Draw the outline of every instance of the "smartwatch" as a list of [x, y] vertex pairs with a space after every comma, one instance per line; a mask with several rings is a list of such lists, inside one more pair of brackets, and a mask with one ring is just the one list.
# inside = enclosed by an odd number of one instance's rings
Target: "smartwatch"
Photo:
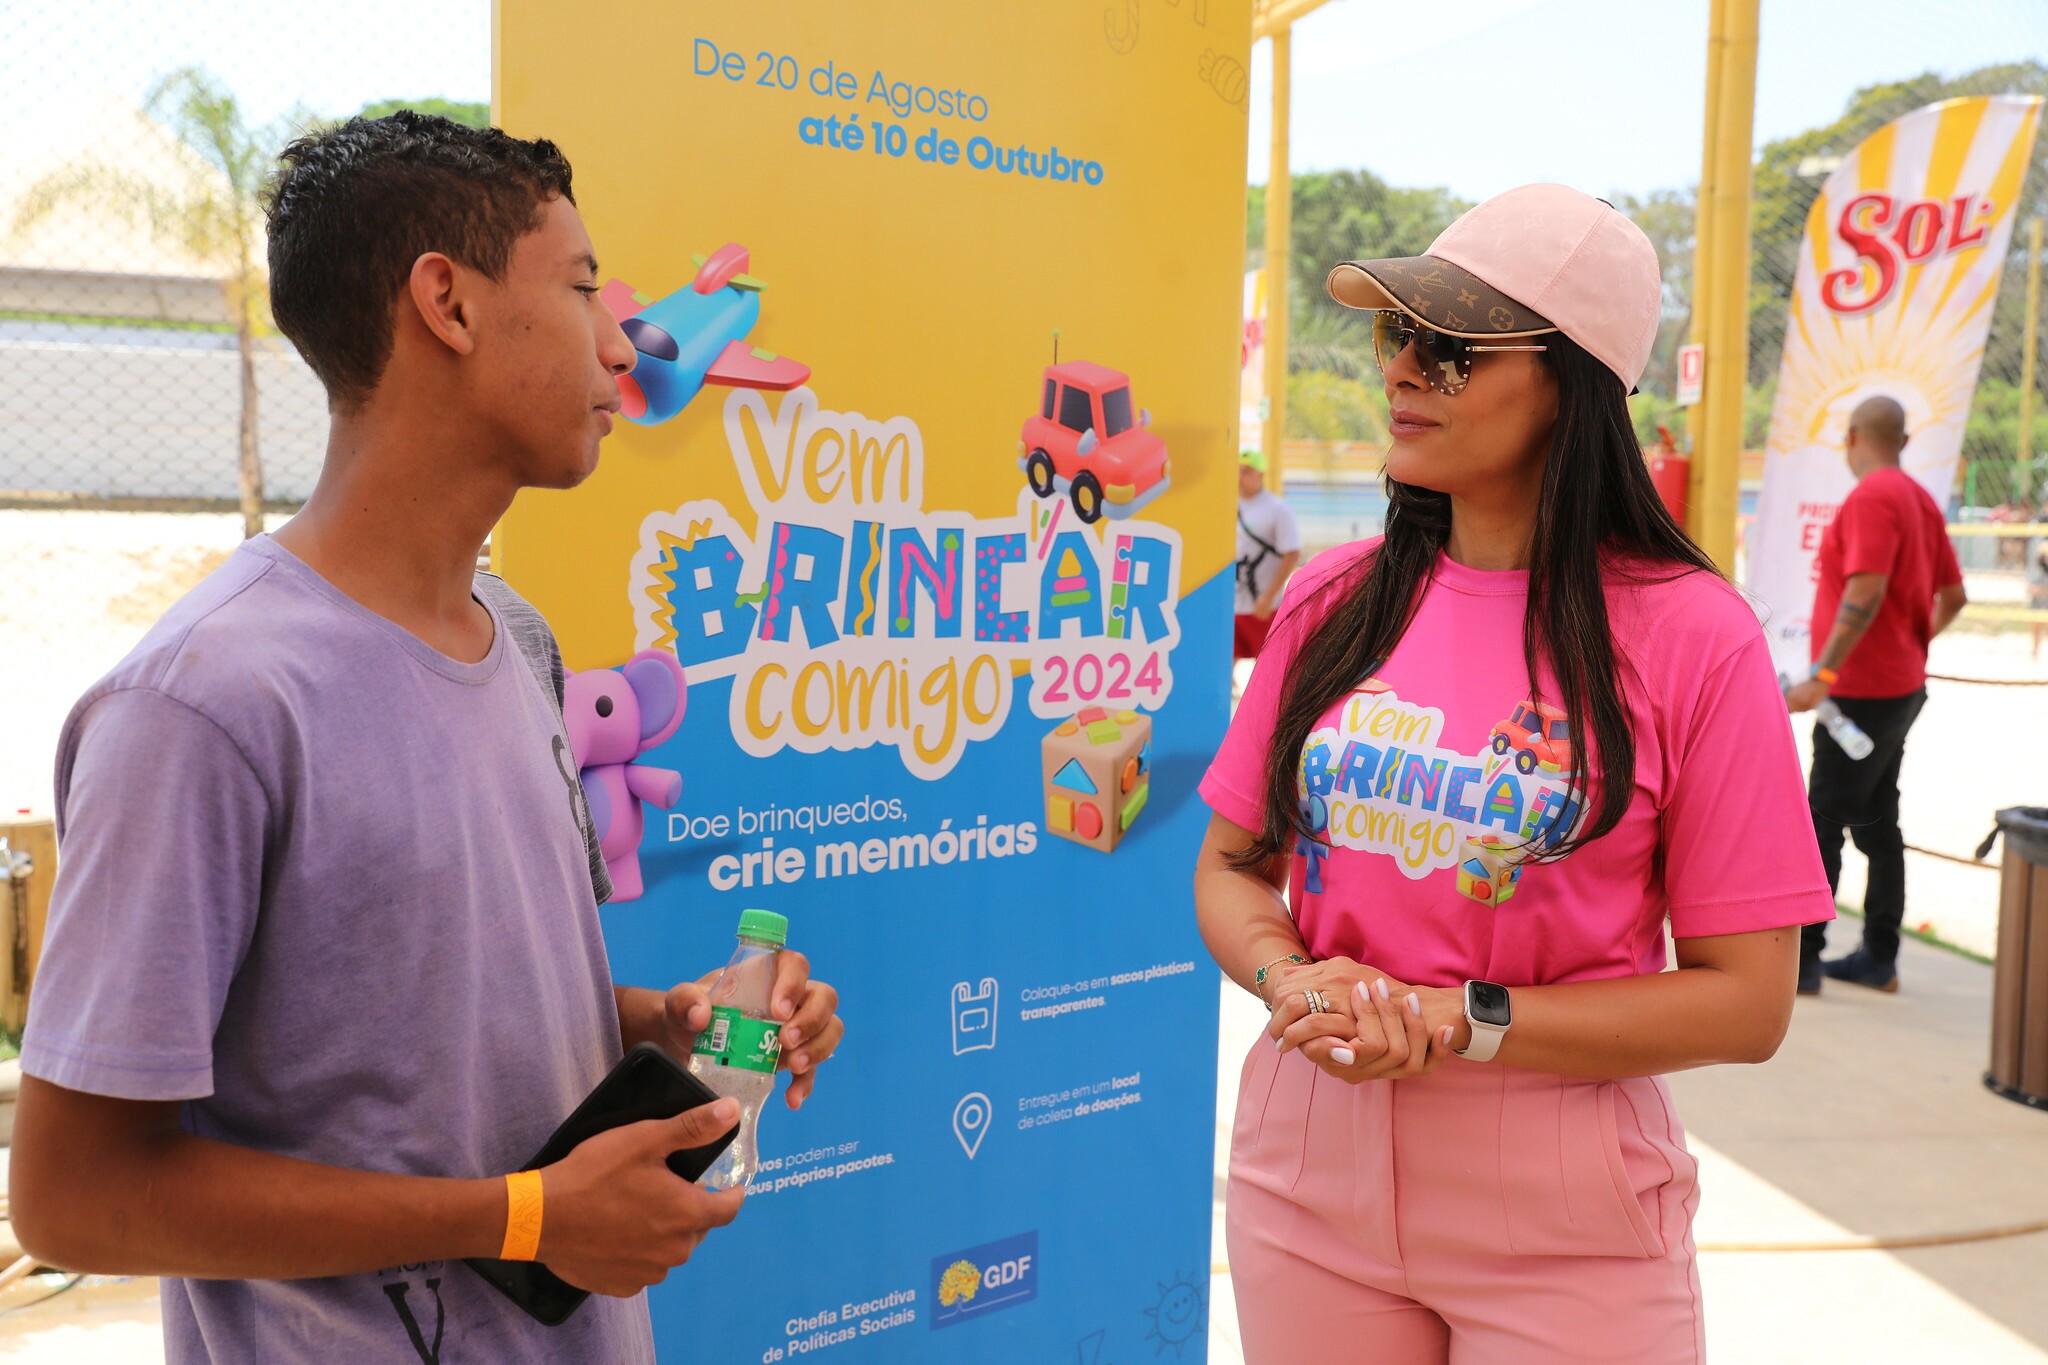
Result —
[[1457, 1054], [1469, 1060], [1481, 1062], [1493, 1060], [1511, 1024], [1511, 1012], [1508, 988], [1496, 983], [1473, 980], [1465, 984], [1465, 1016], [1471, 1028], [1471, 1041]]

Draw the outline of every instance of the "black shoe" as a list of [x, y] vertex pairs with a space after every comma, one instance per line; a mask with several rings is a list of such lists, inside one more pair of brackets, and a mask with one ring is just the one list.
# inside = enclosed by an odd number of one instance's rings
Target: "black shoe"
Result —
[[1864, 948], [1859, 948], [1847, 956], [1823, 963], [1822, 970], [1827, 977], [1859, 985], [1885, 993], [1896, 993], [1899, 988], [1899, 980], [1895, 964], [1875, 962]]
[[1817, 954], [1810, 957], [1802, 954], [1798, 969], [1797, 990], [1798, 995], [1818, 996], [1822, 991], [1823, 971], [1820, 959]]

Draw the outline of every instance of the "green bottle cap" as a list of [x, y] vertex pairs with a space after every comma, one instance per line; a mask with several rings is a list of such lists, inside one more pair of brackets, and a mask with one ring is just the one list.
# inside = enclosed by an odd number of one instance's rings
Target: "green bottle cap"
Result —
[[738, 927], [738, 936], [770, 942], [779, 947], [786, 943], [788, 922], [785, 916], [765, 910], [750, 909], [742, 912]]

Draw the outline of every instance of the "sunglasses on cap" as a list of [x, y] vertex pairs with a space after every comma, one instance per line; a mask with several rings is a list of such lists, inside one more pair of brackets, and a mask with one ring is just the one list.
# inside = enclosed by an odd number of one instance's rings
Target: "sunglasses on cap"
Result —
[[1469, 381], [1473, 354], [1484, 352], [1541, 352], [1549, 348], [1544, 344], [1489, 345], [1437, 331], [1394, 309], [1376, 310], [1372, 330], [1374, 355], [1383, 374], [1403, 350], [1414, 344], [1418, 364], [1427, 383], [1438, 392], [1450, 397], [1459, 394]]

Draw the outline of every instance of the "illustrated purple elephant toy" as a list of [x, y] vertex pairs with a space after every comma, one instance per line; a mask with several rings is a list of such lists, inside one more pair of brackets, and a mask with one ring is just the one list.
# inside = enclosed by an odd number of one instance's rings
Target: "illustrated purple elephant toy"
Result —
[[666, 811], [681, 799], [682, 774], [638, 763], [636, 758], [674, 736], [685, 715], [687, 691], [685, 672], [673, 654], [647, 649], [618, 668], [567, 674], [564, 713], [569, 743], [614, 889], [613, 902], [636, 900], [644, 891], [638, 853], [644, 826], [642, 800]]

